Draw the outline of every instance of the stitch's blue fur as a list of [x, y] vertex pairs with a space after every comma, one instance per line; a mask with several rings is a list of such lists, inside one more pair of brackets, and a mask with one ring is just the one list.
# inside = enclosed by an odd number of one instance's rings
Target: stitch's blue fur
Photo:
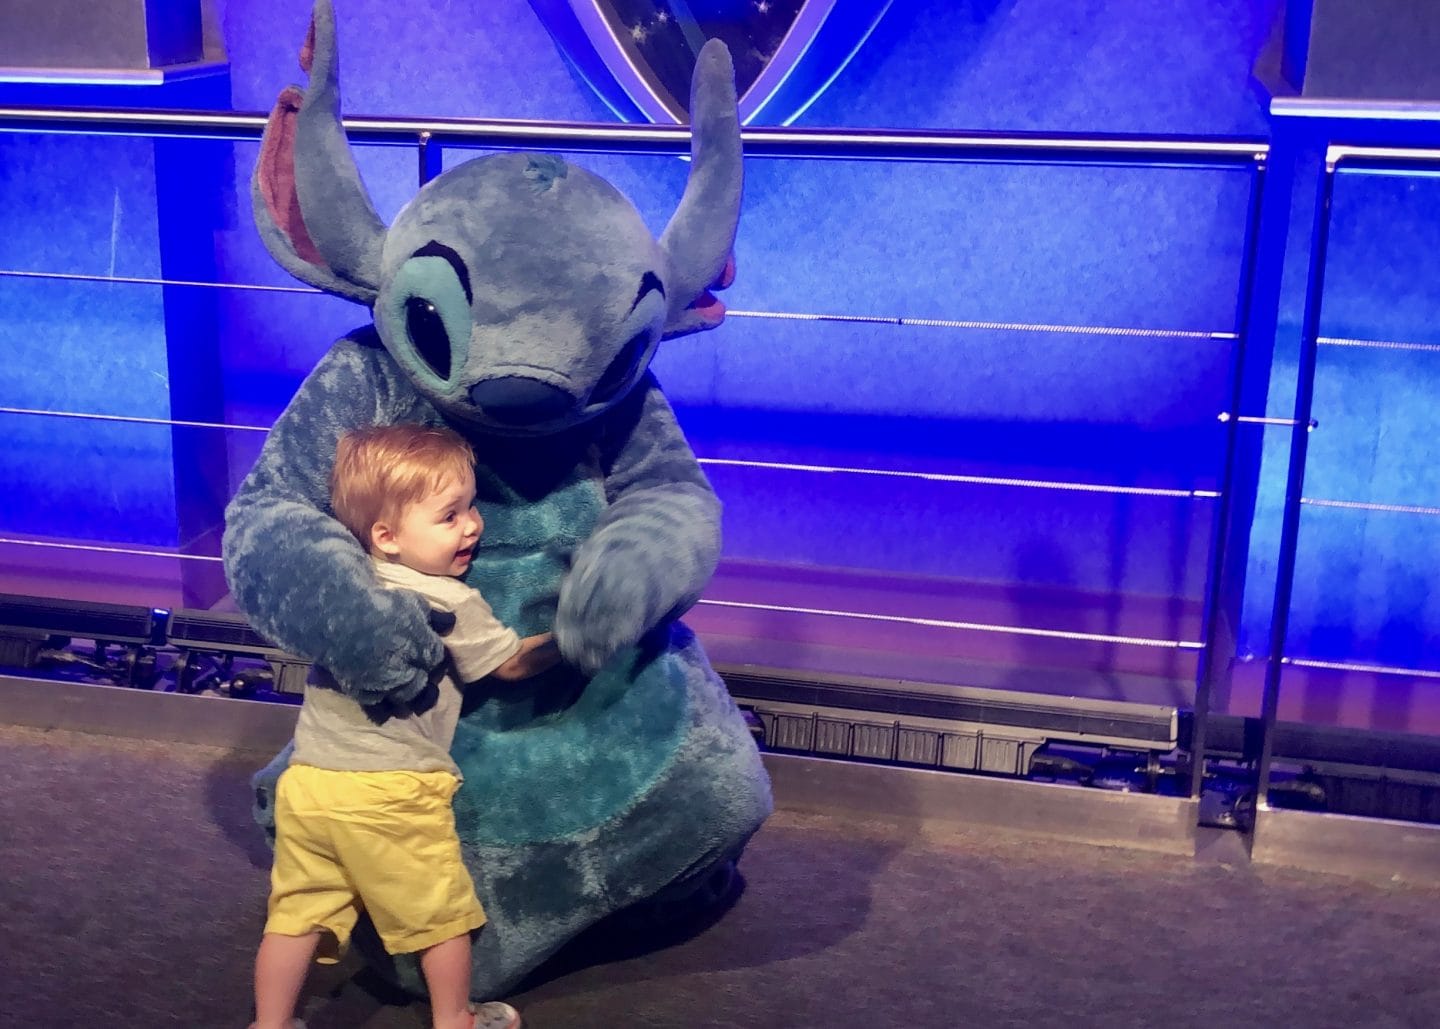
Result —
[[[362, 550], [327, 511], [326, 484], [337, 438], [348, 427], [405, 420], [450, 424], [474, 443], [485, 536], [468, 578], [522, 635], [553, 629], [568, 664], [533, 680], [472, 693], [453, 750], [467, 778], [455, 804], [462, 847], [490, 919], [477, 944], [473, 993], [482, 998], [506, 991], [576, 933], [624, 907], [686, 891], [709, 867], [736, 857], [770, 810], [769, 784], [748, 730], [692, 634], [677, 619], [696, 601], [719, 559], [719, 505], [646, 364], [660, 337], [714, 324], [692, 306], [725, 267], [738, 210], [740, 156], [728, 57], [717, 43], [705, 48], [697, 68], [694, 170], [682, 204], [657, 244], [631, 205], [606, 182], [557, 158], [507, 154], [468, 162], [427, 185], [388, 230], [374, 216], [334, 122], [338, 109], [333, 17], [328, 0], [318, 0], [313, 84], [298, 115], [292, 167], [303, 227], [279, 223], [272, 183], [256, 182], [257, 218], [265, 242], [291, 272], [323, 289], [374, 305], [376, 322], [337, 343], [302, 385], [227, 512], [224, 556], [235, 599], [262, 633], [329, 669], [343, 690], [363, 701], [409, 698], [422, 688], [443, 651], [418, 597], [379, 589]], [[452, 364], [437, 373], [414, 342], [416, 304], [433, 297]], [[273, 784], [288, 759], [288, 749], [257, 776], [257, 817], [267, 825]], [[407, 987], [421, 988], [414, 958], [385, 964]], [[473, 291], [467, 339], [456, 333], [467, 290]], [[455, 258], [418, 255], [432, 241]]]

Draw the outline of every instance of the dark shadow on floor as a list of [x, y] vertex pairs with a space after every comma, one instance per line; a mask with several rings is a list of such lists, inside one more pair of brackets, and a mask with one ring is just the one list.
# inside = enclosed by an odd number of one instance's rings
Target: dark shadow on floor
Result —
[[268, 761], [268, 757], [259, 753], [239, 752], [222, 757], [208, 769], [204, 779], [206, 803], [215, 824], [229, 842], [244, 854], [250, 865], [260, 873], [267, 875], [271, 866], [271, 851], [263, 830], [255, 821], [252, 808], [254, 798], [249, 779]]

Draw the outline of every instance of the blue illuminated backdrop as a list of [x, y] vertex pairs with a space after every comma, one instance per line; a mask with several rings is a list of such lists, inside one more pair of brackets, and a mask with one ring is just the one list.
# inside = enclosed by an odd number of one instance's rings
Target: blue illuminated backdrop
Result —
[[[1224, 343], [1195, 338], [803, 322], [744, 316], [755, 311], [1203, 331], [1233, 331], [1247, 186], [1240, 172], [753, 160], [749, 164], [730, 322], [718, 332], [665, 345], [656, 366], [703, 458], [1213, 489], [1226, 354]], [[1204, 504], [1151, 498], [1075, 497], [930, 480], [790, 473], [718, 464], [707, 468], [727, 504], [726, 560], [716, 588], [832, 607], [840, 584], [876, 610], [1194, 638], [1209, 513]], [[1275, 23], [1279, 0], [1112, 0], [1108, 2], [895, 0], [833, 83], [799, 114], [798, 126], [1264, 136], [1270, 128], [1250, 71]], [[332, 338], [366, 319], [363, 310], [313, 294], [236, 292], [167, 298], [155, 287], [3, 280], [1, 404], [177, 418], [182, 410], [242, 425], [267, 425]], [[293, 285], [258, 244], [248, 212], [253, 145], [182, 142], [194, 165], [167, 179], [153, 143], [0, 137], [3, 267]], [[611, 121], [613, 101], [592, 91], [582, 60], [563, 56], [529, 0], [460, 6], [429, 0], [404, 6], [357, 0], [339, 6], [346, 112]], [[7, 416], [0, 484], [27, 501], [5, 507], [5, 532], [171, 546], [185, 542], [175, 479], [207, 493], [193, 518], [203, 522], [252, 462], [261, 434], [231, 431], [191, 453], [161, 429], [82, 427]], [[1400, 663], [1433, 664], [1426, 536], [1412, 525], [1338, 512], [1306, 538], [1304, 560], [1333, 551], [1350, 563], [1316, 565], [1297, 598], [1295, 633], [1318, 653], [1364, 653]], [[1397, 362], [1327, 351], [1318, 402], [1336, 411], [1337, 431], [1316, 438], [1315, 490], [1429, 503], [1428, 353], [1404, 352]], [[1435, 304], [1415, 228], [1440, 201], [1427, 183], [1369, 177], [1339, 194], [1335, 294], [1326, 311], [1327, 331], [1424, 340]], [[228, 100], [238, 110], [266, 110], [295, 69], [308, 6], [301, 0], [226, 0], [210, 33], [225, 46]], [[632, 197], [657, 231], [679, 195], [686, 168], [670, 158], [582, 158]], [[776, 638], [821, 665], [852, 627], [749, 616], [711, 619], [713, 634]], [[370, 149], [359, 163], [384, 218], [414, 193], [413, 153]], [[1176, 658], [1116, 651], [1082, 658], [1104, 672], [1096, 690], [1129, 697], [1135, 674], [1186, 680]], [[901, 626], [873, 642], [936, 674], [955, 637]], [[1244, 647], [1262, 650], [1274, 532], [1258, 533]], [[987, 640], [965, 653], [994, 661], [1062, 664], [1074, 654], [1057, 645]], [[161, 242], [165, 205], [195, 212], [188, 226], [214, 246]], [[201, 107], [227, 98], [152, 95], [134, 104]], [[1261, 523], [1273, 527], [1274, 469], [1261, 496]], [[1288, 405], [1282, 346], [1272, 409]], [[1291, 290], [1280, 328], [1293, 338], [1299, 313]], [[0, 104], [30, 97], [0, 84]], [[112, 96], [58, 103], [121, 104]]]
[[[0, 459], [0, 492], [11, 498], [0, 520], [4, 533], [55, 541], [94, 540], [199, 552], [212, 551], [229, 481], [224, 437], [211, 430], [168, 427], [163, 420], [218, 422], [223, 419], [224, 382], [220, 370], [220, 334], [213, 291], [153, 284], [176, 279], [214, 281], [215, 239], [223, 218], [221, 184], [233, 174], [228, 149], [163, 140], [6, 135], [0, 135], [0, 209], [8, 213], [0, 237], [0, 268], [19, 273], [58, 272], [81, 278], [66, 280], [0, 276], [0, 345], [5, 355], [0, 405], [161, 420], [162, 424], [68, 421], [31, 415], [6, 417]], [[0, 102], [18, 105], [226, 107], [229, 98], [223, 73], [167, 86], [0, 85]], [[212, 565], [179, 563], [172, 583], [144, 577], [142, 589], [161, 591], [154, 603], [213, 603], [224, 591], [223, 579]], [[57, 575], [54, 553], [8, 549], [4, 566], [31, 581]], [[83, 587], [96, 577], [81, 570], [74, 579]]]

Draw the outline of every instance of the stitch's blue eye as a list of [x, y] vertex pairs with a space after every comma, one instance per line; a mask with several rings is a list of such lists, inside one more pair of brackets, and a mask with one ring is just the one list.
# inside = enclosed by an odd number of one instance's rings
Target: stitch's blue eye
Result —
[[376, 321], [385, 344], [421, 388], [448, 394], [460, 390], [460, 383], [451, 381], [467, 364], [472, 323], [471, 304], [464, 265], [457, 254], [434, 242], [421, 249], [427, 251], [403, 261], [376, 306]]
[[410, 339], [418, 354], [441, 379], [449, 378], [451, 364], [451, 349], [449, 337], [444, 324], [434, 304], [422, 297], [412, 296], [405, 301], [406, 328]]

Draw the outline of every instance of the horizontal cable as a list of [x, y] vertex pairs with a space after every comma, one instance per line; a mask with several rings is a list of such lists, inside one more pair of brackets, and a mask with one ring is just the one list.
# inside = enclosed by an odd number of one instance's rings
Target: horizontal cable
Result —
[[0, 414], [11, 414], [41, 416], [88, 420], [178, 427], [252, 431], [265, 433], [269, 431], [267, 427], [222, 423], [217, 423], [129, 416], [4, 407], [0, 407]]
[[1299, 502], [1303, 505], [1315, 507], [1372, 511], [1433, 516], [1440, 516], [1440, 507], [1417, 505], [1405, 505], [1370, 502], [1335, 500], [1301, 497]]
[[1204, 644], [1198, 642], [1159, 639], [980, 623], [859, 612], [743, 602], [702, 599], [699, 604], [711, 606], [792, 614], [801, 614], [972, 631], [1088, 642], [1109, 643], [1179, 650], [1201, 650]]
[[[713, 458], [696, 458], [700, 464], [812, 473], [861, 475], [962, 484], [1002, 486], [1106, 494], [1203, 499], [1216, 499], [1220, 494], [1215, 491], [1156, 488], [924, 472]], [[205, 422], [6, 407], [0, 406], [0, 414], [26, 415], [169, 426], [260, 432], [269, 432], [267, 427], [238, 424]]]
[[[1221, 412], [1217, 419], [1223, 423], [1232, 421], [1243, 424], [1254, 424], [1276, 426], [1295, 426], [1300, 423], [1292, 418], [1286, 418], [1263, 416], [1235, 416], [1228, 412]], [[1309, 430], [1317, 429], [1319, 423], [1315, 419], [1311, 419], [1306, 423]]]
[[1171, 338], [1231, 341], [1238, 339], [1238, 333], [1222, 331], [1164, 329], [972, 320], [812, 313], [727, 310], [727, 316], [743, 318], [849, 323], [1003, 331], [1151, 338]]
[[292, 286], [275, 286], [255, 284], [225, 283], [194, 280], [178, 280], [142, 277], [30, 271], [22, 270], [0, 269], [0, 277], [22, 278], [141, 285], [190, 287], [285, 293], [318, 294], [323, 292], [312, 287]]
[[[1190, 339], [1232, 341], [1239, 337], [1235, 332], [1138, 328], [908, 317], [818, 313], [727, 310], [730, 317], [777, 320], [884, 325], [1125, 337]], [[282, 286], [190, 280], [0, 269], [0, 277], [177, 287], [188, 287], [298, 294], [323, 294], [317, 288], [301, 286]]]
[[1358, 339], [1341, 337], [1316, 337], [1319, 345], [1391, 350], [1428, 352], [1440, 352], [1440, 344]]
[[1213, 491], [1122, 486], [1028, 479], [890, 470], [849, 467], [711, 458], [698, 458], [700, 464], [818, 473], [863, 475], [980, 485], [989, 485], [1095, 493], [1184, 498], [1215, 499], [1220, 493]]
[[1440, 671], [1389, 666], [1341, 662], [1334, 662], [1285, 657], [1281, 663], [1297, 667], [1328, 670], [1361, 672], [1399, 676], [1440, 679]]
[[144, 549], [127, 548], [114, 546], [74, 544], [0, 537], [0, 545], [30, 546], [45, 549], [55, 549], [127, 555], [179, 560], [215, 562], [221, 562], [222, 558], [218, 556], [197, 555]]
[[[980, 623], [756, 603], [702, 599], [699, 603], [710, 606], [798, 614], [805, 614], [889, 623], [900, 623], [921, 626], [1087, 642], [1108, 643], [1182, 650], [1200, 650], [1204, 645], [1198, 642], [1170, 640]], [[0, 537], [0, 544], [78, 551], [194, 561], [221, 562], [220, 556], [196, 555], [113, 546], [70, 544]]]

